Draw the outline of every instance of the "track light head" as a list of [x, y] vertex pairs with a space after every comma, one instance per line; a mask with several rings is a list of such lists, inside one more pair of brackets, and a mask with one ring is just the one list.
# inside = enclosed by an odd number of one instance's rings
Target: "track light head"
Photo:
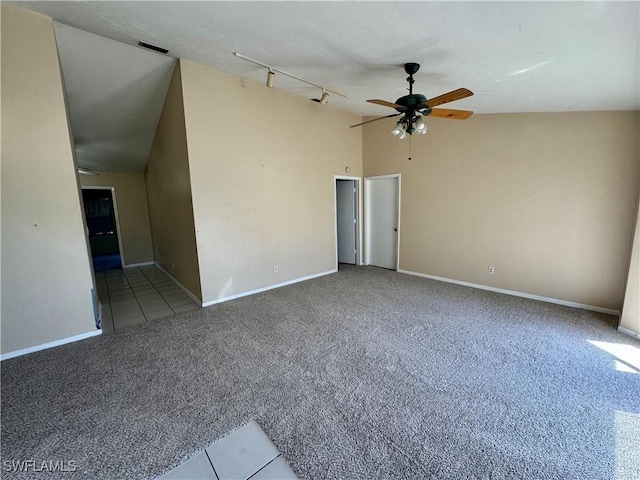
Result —
[[266, 85], [268, 88], [272, 88], [274, 87], [275, 73], [270, 69], [268, 72], [267, 76]]
[[330, 96], [328, 92], [323, 88], [322, 91], [322, 95], [319, 99], [315, 98], [311, 99], [313, 101], [322, 104], [320, 105], [325, 105], [329, 102]]

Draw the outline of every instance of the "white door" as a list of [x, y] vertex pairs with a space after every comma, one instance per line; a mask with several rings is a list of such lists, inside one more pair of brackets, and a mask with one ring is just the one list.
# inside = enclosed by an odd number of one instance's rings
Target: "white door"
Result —
[[357, 237], [356, 231], [357, 223], [357, 216], [356, 209], [357, 205], [356, 196], [356, 184], [355, 180], [336, 180], [337, 230], [338, 263], [356, 264], [356, 259]]
[[365, 179], [366, 236], [366, 252], [367, 264], [395, 270], [397, 269], [398, 236], [399, 218], [399, 176], [384, 176], [382, 177], [370, 177]]

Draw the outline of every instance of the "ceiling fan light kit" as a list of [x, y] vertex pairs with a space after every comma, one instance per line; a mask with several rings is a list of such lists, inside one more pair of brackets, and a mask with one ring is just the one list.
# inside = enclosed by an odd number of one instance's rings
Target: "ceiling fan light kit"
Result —
[[378, 99], [367, 100], [368, 102], [396, 109], [397, 113], [369, 120], [350, 127], [355, 127], [387, 118], [403, 115], [391, 132], [395, 136], [400, 139], [406, 138], [406, 134], [412, 135], [414, 133], [423, 134], [427, 133], [427, 125], [423, 117], [430, 116], [462, 120], [470, 117], [474, 113], [470, 111], [434, 108], [433, 107], [471, 96], [474, 94], [464, 87], [433, 98], [428, 100], [424, 95], [413, 93], [414, 75], [419, 70], [420, 65], [412, 62], [404, 65], [405, 72], [409, 75], [407, 79], [409, 86], [409, 94], [399, 98], [394, 103]]

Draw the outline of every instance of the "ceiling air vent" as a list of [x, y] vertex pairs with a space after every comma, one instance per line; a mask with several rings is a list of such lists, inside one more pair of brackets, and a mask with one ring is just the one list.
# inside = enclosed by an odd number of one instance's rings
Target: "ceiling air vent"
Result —
[[140, 41], [138, 43], [139, 46], [164, 54], [167, 54], [170, 50], [150, 44]]

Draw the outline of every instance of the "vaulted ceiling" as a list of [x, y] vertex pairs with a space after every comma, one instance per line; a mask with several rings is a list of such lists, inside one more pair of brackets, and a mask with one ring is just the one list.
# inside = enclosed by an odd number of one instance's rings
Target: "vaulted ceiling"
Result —
[[61, 24], [55, 24], [56, 36], [66, 89], [66, 94], [78, 165], [96, 171], [144, 171], [174, 66], [175, 59], [150, 52]]
[[[627, 2], [350, 2], [301, 1], [297, 2], [246, 1], [212, 2], [47, 1], [43, 2], [9, 2], [52, 17], [57, 22], [121, 42], [107, 55], [99, 50], [100, 42], [77, 42], [71, 29], [58, 26], [58, 39], [66, 77], [76, 85], [69, 101], [82, 97], [87, 110], [93, 90], [102, 88], [104, 100], [121, 98], [115, 89], [133, 96], [132, 88], [144, 84], [160, 92], [172, 65], [167, 58], [136, 46], [139, 40], [169, 49], [168, 58], [183, 58], [263, 84], [268, 70], [232, 55], [235, 51], [268, 65], [345, 94], [345, 98], [332, 94], [329, 105], [364, 115], [384, 115], [391, 113], [384, 107], [367, 103], [367, 99], [380, 98], [392, 101], [406, 93], [404, 62], [417, 62], [423, 66], [415, 77], [414, 91], [432, 97], [459, 87], [467, 87], [476, 94], [450, 106], [480, 113], [609, 110], [640, 110], [640, 2]], [[275, 86], [310, 99], [319, 97], [319, 89], [277, 74]], [[84, 65], [87, 71], [104, 69], [106, 57], [118, 75], [99, 74], [90, 85], [72, 72]], [[81, 133], [73, 131], [80, 145], [89, 132]], [[82, 94], [83, 83], [88, 90]]]

